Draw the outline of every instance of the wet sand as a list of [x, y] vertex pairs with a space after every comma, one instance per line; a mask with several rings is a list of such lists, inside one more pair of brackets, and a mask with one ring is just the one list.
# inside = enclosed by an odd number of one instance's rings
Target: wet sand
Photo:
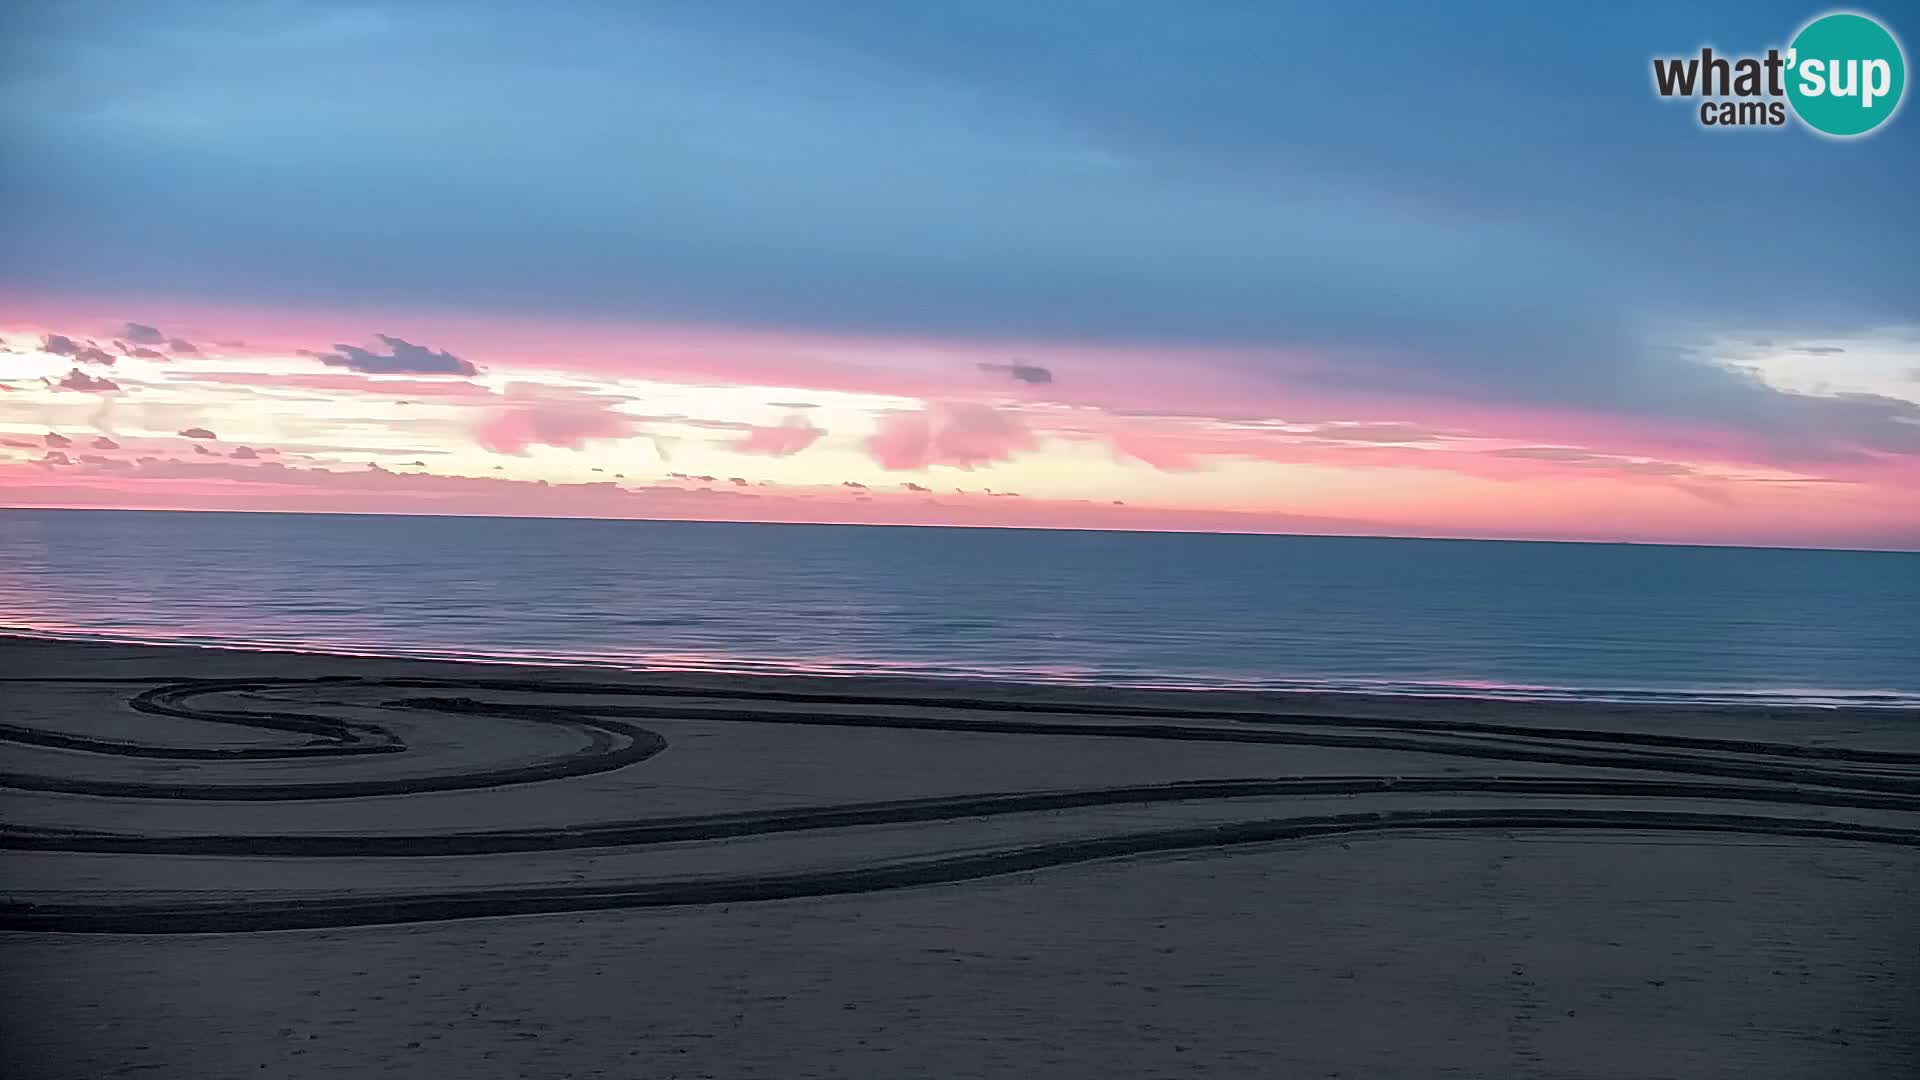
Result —
[[20, 1076], [805, 1076], [1882, 1077], [1920, 1074], [1920, 716], [1911, 711], [1639, 707], [1314, 695], [1183, 693], [547, 669], [0, 639], [0, 864], [1, 1071]]

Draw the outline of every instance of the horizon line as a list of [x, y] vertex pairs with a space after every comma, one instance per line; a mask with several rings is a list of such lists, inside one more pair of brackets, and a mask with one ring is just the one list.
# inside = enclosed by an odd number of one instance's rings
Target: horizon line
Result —
[[364, 518], [434, 518], [477, 520], [593, 521], [614, 523], [976, 530], [1020, 532], [1250, 537], [1572, 545], [1918, 555], [1920, 544], [1912, 547], [1843, 547], [1815, 545], [1609, 540], [1547, 537], [1320, 532], [1243, 529], [1200, 529], [978, 524], [931, 522], [871, 522], [693, 518], [619, 517], [591, 515], [314, 510], [33, 505], [0, 505], [0, 512], [18, 511], [343, 517]]

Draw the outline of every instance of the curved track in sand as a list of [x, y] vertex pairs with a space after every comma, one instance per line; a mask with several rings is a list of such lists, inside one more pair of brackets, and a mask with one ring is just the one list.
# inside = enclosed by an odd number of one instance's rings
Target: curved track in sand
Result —
[[[1110, 828], [1071, 838], [870, 858], [848, 865], [735, 874], [348, 892], [149, 898], [112, 894], [0, 899], [0, 929], [53, 932], [206, 933], [333, 927], [838, 895], [957, 882], [1107, 859], [1398, 832], [1560, 830], [1750, 836], [1920, 847], [1920, 829], [1905, 827], [1920, 810], [1920, 753], [1608, 729], [1095, 704], [713, 689], [553, 679], [327, 677], [314, 679], [132, 680], [8, 680], [90, 692], [161, 724], [152, 740], [33, 724], [31, 716], [7, 715], [0, 741], [40, 750], [38, 767], [0, 770], [0, 787], [82, 801], [116, 826], [0, 824], [0, 852], [163, 858], [417, 860], [648, 847], [882, 826], [946, 824], [1097, 808], [1246, 804], [1244, 820], [1160, 828]], [[514, 788], [669, 766], [653, 761], [672, 741], [644, 722], [861, 729], [1002, 736], [1029, 737], [1402, 753], [1435, 761], [1513, 763], [1555, 774], [1268, 775], [861, 801], [521, 827], [180, 831], [122, 825], [141, 803], [313, 804], [319, 822], [340, 801]], [[501, 760], [448, 764], [407, 742], [399, 719], [413, 725], [477, 725], [464, 740], [502, 747]], [[1346, 795], [1375, 808], [1359, 813], [1260, 814], [1259, 801]], [[1459, 796], [1499, 806], [1395, 808], [1395, 801]], [[287, 776], [222, 779], [221, 772], [237, 767], [281, 769]], [[217, 734], [184, 743], [164, 739], [184, 723]], [[87, 767], [90, 761], [128, 764], [115, 776]]]

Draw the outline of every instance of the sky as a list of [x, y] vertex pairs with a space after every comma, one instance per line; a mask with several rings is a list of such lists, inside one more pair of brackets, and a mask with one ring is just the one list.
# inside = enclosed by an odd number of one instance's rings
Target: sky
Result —
[[[1920, 549], [1920, 128], [1909, 108], [1866, 139], [1831, 141], [1802, 128], [1714, 131], [1651, 91], [1650, 58], [1781, 46], [1822, 7], [1773, 3], [1467, 4], [1126, 0], [904, 4], [872, 0], [551, 0], [538, 4], [23, 0], [0, 16], [0, 504], [30, 506], [475, 514], [1373, 534]], [[1911, 34], [1920, 12], [1889, 4], [1883, 22]]]

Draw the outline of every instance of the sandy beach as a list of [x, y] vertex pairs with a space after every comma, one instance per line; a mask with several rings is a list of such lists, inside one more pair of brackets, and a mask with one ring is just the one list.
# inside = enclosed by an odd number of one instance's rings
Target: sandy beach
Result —
[[1920, 716], [1901, 710], [1618, 706], [1324, 695], [1121, 691], [960, 683], [616, 672], [0, 639], [0, 809], [5, 1070], [9, 1076], [709, 1076], [1892, 1077], [1920, 1071]]

